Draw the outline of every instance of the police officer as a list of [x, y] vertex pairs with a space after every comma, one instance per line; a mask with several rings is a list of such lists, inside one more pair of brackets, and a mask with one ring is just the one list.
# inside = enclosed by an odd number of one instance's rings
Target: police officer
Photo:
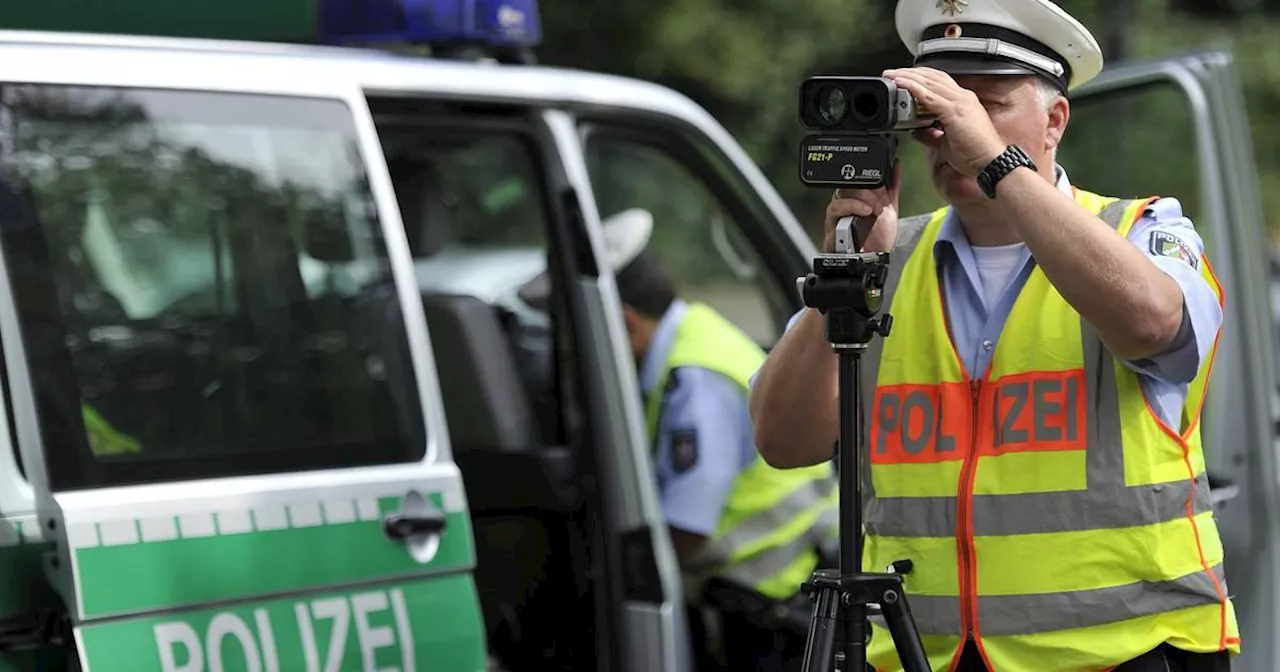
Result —
[[[925, 147], [934, 186], [949, 204], [931, 214], [898, 220], [898, 189], [838, 191], [827, 209], [825, 247], [831, 251], [836, 220], [847, 215], [875, 217], [863, 250], [893, 250], [886, 309], [896, 318], [890, 337], [874, 341], [864, 360], [864, 397], [868, 399], [865, 569], [878, 572], [900, 557], [914, 560], [905, 585], [933, 669], [1055, 672], [1061, 670], [1225, 670], [1241, 646], [1209, 497], [1198, 420], [1222, 318], [1223, 296], [1197, 234], [1175, 197], [1120, 200], [1075, 187], [1054, 156], [1070, 119], [1066, 92], [1096, 76], [1103, 64], [1099, 45], [1084, 27], [1048, 0], [899, 0], [895, 16], [899, 35], [916, 58], [912, 67], [883, 72], [939, 119], [937, 127], [915, 134]], [[770, 464], [795, 468], [830, 460], [838, 428], [836, 363], [815, 310], [796, 315], [754, 382], [751, 404], [758, 449]], [[902, 669], [886, 630], [874, 622], [868, 662], [881, 671]]]
[[724, 652], [731, 670], [793, 670], [802, 657], [807, 606], [793, 610], [798, 628], [764, 620], [790, 603], [818, 563], [818, 548], [836, 540], [837, 495], [829, 462], [792, 470], [771, 468], [755, 450], [747, 403], [748, 380], [763, 362], [765, 354], [748, 336], [705, 304], [679, 299], [669, 272], [647, 246], [654, 220], [648, 211], [632, 208], [604, 220], [606, 243], [615, 272], [652, 440], [662, 508], [683, 572], [691, 603], [697, 606], [710, 591], [724, 629]]

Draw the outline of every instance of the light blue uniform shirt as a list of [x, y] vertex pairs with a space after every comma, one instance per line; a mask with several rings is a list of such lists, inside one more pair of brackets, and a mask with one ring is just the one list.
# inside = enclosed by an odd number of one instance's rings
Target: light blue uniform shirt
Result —
[[[665, 394], [656, 435], [657, 449], [655, 458], [656, 478], [665, 519], [668, 525], [691, 533], [710, 536], [718, 525], [726, 501], [738, 475], [754, 461], [756, 454], [746, 395], [738, 385], [721, 374], [699, 367], [681, 367], [675, 374], [678, 383]], [[654, 389], [688, 306], [686, 302], [677, 299], [661, 318], [638, 373], [644, 398], [663, 391]], [[686, 452], [678, 461], [673, 449], [674, 437], [685, 443], [685, 451], [691, 438], [696, 458], [689, 464]]]
[[[1160, 198], [1134, 225], [1126, 238], [1180, 286], [1184, 299], [1184, 318], [1179, 334], [1163, 353], [1143, 360], [1123, 360], [1126, 366], [1140, 375], [1141, 384], [1153, 409], [1171, 428], [1178, 428], [1188, 386], [1213, 343], [1222, 320], [1222, 310], [1213, 290], [1188, 260], [1158, 252], [1175, 248], [1158, 244], [1171, 238], [1184, 244], [1194, 263], [1198, 264], [1203, 252], [1203, 241], [1183, 214], [1180, 202], [1173, 198]], [[976, 376], [985, 371], [1014, 302], [1034, 267], [1034, 261], [1025, 247], [1007, 286], [990, 311], [985, 306], [973, 251], [953, 210], [945, 218], [934, 247], [953, 340], [967, 371]], [[1059, 165], [1057, 186], [1064, 194], [1072, 195], [1070, 181]], [[792, 328], [802, 314], [803, 309], [789, 320], [786, 329]]]

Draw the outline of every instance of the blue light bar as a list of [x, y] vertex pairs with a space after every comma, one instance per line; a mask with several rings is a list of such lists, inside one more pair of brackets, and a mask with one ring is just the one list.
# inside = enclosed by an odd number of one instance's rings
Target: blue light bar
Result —
[[473, 44], [495, 47], [526, 48], [536, 46], [541, 40], [541, 29], [536, 0], [321, 0], [320, 42], [332, 44], [357, 43]]

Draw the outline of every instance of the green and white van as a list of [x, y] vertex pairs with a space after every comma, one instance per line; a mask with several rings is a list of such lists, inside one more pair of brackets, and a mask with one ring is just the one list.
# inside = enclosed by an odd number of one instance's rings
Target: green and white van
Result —
[[[602, 240], [601, 216], [640, 206], [655, 214], [655, 246], [676, 263], [686, 296], [708, 302], [769, 347], [801, 303], [794, 286], [816, 250], [770, 183], [722, 126], [688, 98], [650, 83], [566, 69], [404, 57], [372, 50], [77, 34], [6, 32], [0, 43], [0, 671], [185, 672], [475, 672], [486, 669], [666, 672], [692, 670], [680, 575], [659, 509], [632, 361]], [[1245, 651], [1235, 669], [1260, 672], [1280, 669], [1280, 532], [1276, 430], [1280, 409], [1262, 221], [1246, 121], [1229, 56], [1213, 53], [1112, 68], [1078, 95], [1063, 160], [1081, 186], [1106, 193], [1178, 195], [1200, 228], [1228, 295], [1228, 315], [1203, 425]], [[1187, 153], [1177, 166], [1141, 164], [1144, 134], [1119, 132], [1153, 109]], [[543, 281], [546, 302], [529, 298]]]

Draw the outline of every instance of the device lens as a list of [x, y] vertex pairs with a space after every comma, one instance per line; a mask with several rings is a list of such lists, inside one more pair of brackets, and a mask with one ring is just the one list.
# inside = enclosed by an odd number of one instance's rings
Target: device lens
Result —
[[854, 96], [853, 107], [855, 113], [857, 117], [863, 120], [869, 120], [875, 118], [880, 111], [881, 104], [880, 99], [876, 92], [864, 90]]
[[844, 91], [839, 87], [828, 86], [819, 91], [817, 98], [817, 110], [823, 123], [827, 125], [833, 125], [841, 121], [847, 113], [848, 101]]

